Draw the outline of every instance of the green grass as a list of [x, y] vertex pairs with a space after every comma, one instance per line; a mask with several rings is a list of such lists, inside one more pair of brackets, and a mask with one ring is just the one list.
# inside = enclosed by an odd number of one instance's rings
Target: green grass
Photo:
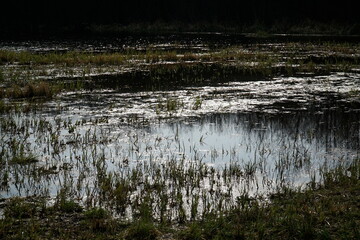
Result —
[[324, 184], [315, 189], [309, 189], [304, 192], [293, 190], [282, 191], [283, 193], [275, 195], [270, 203], [264, 204], [254, 201], [247, 202], [247, 204], [240, 204], [233, 210], [221, 215], [209, 215], [202, 221], [188, 225], [183, 231], [179, 233], [182, 239], [358, 239], [360, 232], [358, 227], [360, 223], [360, 212], [359, 208], [360, 196], [360, 176], [359, 161], [357, 161], [350, 167], [351, 175], [347, 174], [341, 169], [337, 169], [326, 174]]
[[156, 226], [152, 222], [148, 221], [136, 221], [128, 227], [125, 235], [125, 239], [128, 240], [153, 240], [157, 239], [160, 235], [160, 233]]
[[112, 218], [106, 210], [99, 208], [91, 208], [85, 211], [71, 211], [65, 210], [61, 207], [56, 210], [50, 207], [46, 208], [43, 203], [29, 199], [14, 198], [8, 201], [4, 210], [5, 218], [0, 220], [0, 239], [16, 239], [24, 233], [32, 239], [84, 239], [88, 238], [97, 239], [177, 239], [181, 240], [196, 239], [319, 239], [359, 239], [360, 235], [359, 227], [360, 221], [360, 161], [356, 160], [348, 169], [338, 168], [324, 174], [324, 183], [318, 186], [313, 186], [304, 191], [284, 189], [278, 193], [270, 196], [271, 201], [261, 201], [249, 198], [239, 198], [236, 206], [231, 210], [207, 214], [204, 218], [194, 221], [187, 221], [182, 224], [172, 224], [167, 226], [154, 222], [147, 213], [145, 204], [141, 209], [145, 212], [128, 224]]
[[118, 88], [144, 89], [152, 90], [197, 85], [212, 82], [223, 82], [235, 80], [244, 80], [257, 78], [266, 79], [278, 76], [290, 76], [307, 73], [316, 74], [326, 74], [336, 71], [343, 71], [350, 72], [358, 66], [360, 49], [359, 44], [349, 43], [321, 42], [290, 42], [283, 45], [267, 45], [255, 44], [248, 46], [233, 46], [219, 49], [215, 48], [198, 53], [188, 50], [184, 52], [177, 50], [159, 50], [150, 48], [145, 51], [130, 50], [112, 53], [94, 53], [75, 51], [64, 53], [47, 53], [43, 54], [23, 51], [19, 52], [4, 50], [0, 50], [0, 82], [4, 83], [0, 86], [0, 98], [26, 99], [41, 98], [49, 99], [62, 91], [69, 91], [85, 89]]
[[[326, 52], [322, 56], [323, 58], [330, 57], [333, 59], [342, 59], [344, 54], [354, 54], [359, 53], [359, 45], [347, 43], [325, 42], [316, 43], [306, 42], [301, 43], [295, 42], [290, 42], [280, 48], [276, 45], [263, 47], [254, 45], [250, 47], [238, 46], [233, 46], [220, 49], [213, 49], [198, 53], [194, 53], [190, 49], [185, 52], [174, 50], [158, 50], [149, 48], [145, 51], [128, 50], [123, 52], [107, 53], [96, 53], [76, 51], [71, 51], [64, 53], [45, 53], [43, 54], [24, 51], [19, 52], [7, 50], [0, 50], [0, 65], [12, 64], [36, 66], [37, 65], [47, 65], [51, 64], [67, 66], [82, 66], [123, 65], [135, 60], [141, 63], [182, 62], [194, 61], [197, 62], [224, 62], [228, 61], [247, 62], [266, 62], [283, 59], [281, 57], [289, 57], [287, 54], [291, 56], [298, 55], [306, 60], [306, 53], [310, 59], [313, 55], [319, 51]], [[0, 72], [2, 82], [6, 76], [3, 68]], [[357, 58], [356, 56], [348, 55], [347, 57]]]
[[41, 212], [45, 206], [44, 203], [38, 202], [36, 201], [32, 202], [28, 201], [24, 198], [13, 198], [6, 206], [4, 210], [4, 214], [5, 218], [10, 219], [21, 219], [30, 218]]
[[113, 226], [115, 226], [112, 218], [110, 214], [105, 209], [101, 208], [93, 208], [84, 212], [84, 221], [83, 223], [84, 227], [88, 227], [91, 231], [96, 232], [108, 232], [112, 231]]
[[32, 154], [26, 154], [20, 153], [22, 154], [16, 155], [10, 160], [10, 164], [14, 164], [25, 165], [35, 163], [39, 161], [36, 156], [35, 156]]
[[52, 97], [54, 93], [54, 88], [53, 90], [49, 83], [45, 82], [35, 82], [33, 83], [29, 83], [22, 87], [18, 86], [19, 85], [14, 85], [11, 87], [7, 88], [4, 94], [5, 97], [17, 99], [20, 98], [32, 98], [39, 97], [50, 98]]
[[62, 64], [70, 66], [84, 64], [93, 64], [97, 65], [110, 64], [123, 64], [124, 60], [127, 55], [122, 54], [118, 53], [106, 54], [89, 54], [80, 52], [72, 51], [65, 53], [58, 53], [38, 54], [25, 51], [17, 52], [14, 51], [0, 50], [0, 64], [15, 63], [23, 65], [32, 65], [55, 64]]
[[11, 106], [7, 103], [2, 100], [0, 100], [0, 113], [4, 113], [9, 111], [11, 108]]

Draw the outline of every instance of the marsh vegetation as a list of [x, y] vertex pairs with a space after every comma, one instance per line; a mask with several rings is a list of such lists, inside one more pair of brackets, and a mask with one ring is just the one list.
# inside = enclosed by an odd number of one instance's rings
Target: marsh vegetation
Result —
[[112, 43], [99, 41], [89, 42], [2, 43], [0, 53], [0, 237], [6, 239], [261, 239], [285, 238], [300, 239], [358, 239], [359, 207], [360, 92], [359, 45], [352, 39], [330, 42], [326, 40], [280, 37], [271, 39], [257, 38], [237, 38], [233, 36], [185, 36], [129, 39], [114, 39]]

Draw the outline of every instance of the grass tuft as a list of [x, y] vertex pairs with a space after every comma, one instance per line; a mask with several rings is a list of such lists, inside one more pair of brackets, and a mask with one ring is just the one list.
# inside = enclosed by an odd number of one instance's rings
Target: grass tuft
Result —
[[27, 201], [27, 199], [23, 198], [15, 197], [8, 202], [4, 210], [4, 215], [6, 219], [19, 219], [30, 218], [42, 211], [44, 206], [39, 203]]
[[140, 221], [142, 220], [135, 222], [132, 224], [130, 226], [127, 230], [127, 233], [125, 239], [128, 240], [155, 240], [159, 237], [161, 233], [160, 233], [152, 222], [148, 221]]
[[17, 155], [13, 157], [10, 161], [10, 164], [14, 164], [25, 165], [35, 163], [39, 161], [36, 156], [32, 155], [33, 154], [26, 155], [22, 153], [22, 154]]
[[17, 99], [22, 98], [30, 98], [41, 97], [50, 98], [54, 95], [54, 91], [48, 82], [40, 82], [38, 83], [29, 83], [23, 87], [17, 86], [19, 85], [14, 85], [11, 87], [6, 89], [5, 92], [5, 96], [9, 98]]

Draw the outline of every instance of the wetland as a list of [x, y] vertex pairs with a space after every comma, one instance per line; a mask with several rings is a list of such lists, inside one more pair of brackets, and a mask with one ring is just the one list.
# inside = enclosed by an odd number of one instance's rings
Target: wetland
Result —
[[356, 226], [359, 226], [360, 126], [360, 46], [358, 37], [282, 35], [262, 37], [244, 35], [183, 33], [175, 35], [126, 36], [117, 38], [81, 40], [2, 41], [0, 46], [0, 237], [7, 239], [270, 239], [274, 238], [309, 239], [355, 239], [360, 236]]

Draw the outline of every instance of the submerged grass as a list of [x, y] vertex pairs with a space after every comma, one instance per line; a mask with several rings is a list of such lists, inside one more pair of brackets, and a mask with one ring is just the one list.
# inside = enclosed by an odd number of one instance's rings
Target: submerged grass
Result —
[[0, 220], [0, 238], [5, 239], [14, 239], [25, 235], [37, 239], [84, 239], [88, 238], [97, 239], [200, 239], [359, 239], [360, 235], [359, 227], [360, 219], [359, 203], [360, 199], [360, 161], [356, 160], [348, 169], [340, 167], [324, 174], [323, 184], [317, 186], [310, 187], [304, 191], [288, 189], [284, 188], [277, 193], [270, 196], [271, 200], [264, 202], [246, 197], [239, 197], [237, 203], [231, 210], [209, 213], [199, 220], [186, 221], [180, 224], [166, 224], [154, 221], [147, 213], [146, 209], [135, 219], [129, 223], [114, 219], [103, 208], [91, 208], [85, 211], [64, 211], [60, 209], [54, 212], [54, 208], [46, 207], [43, 202], [32, 199], [25, 199], [15, 198], [7, 201], [4, 218]]
[[38, 159], [33, 155], [32, 154], [28, 155], [21, 154], [16, 156], [15, 156], [10, 160], [10, 164], [15, 164], [24, 165], [38, 162]]

